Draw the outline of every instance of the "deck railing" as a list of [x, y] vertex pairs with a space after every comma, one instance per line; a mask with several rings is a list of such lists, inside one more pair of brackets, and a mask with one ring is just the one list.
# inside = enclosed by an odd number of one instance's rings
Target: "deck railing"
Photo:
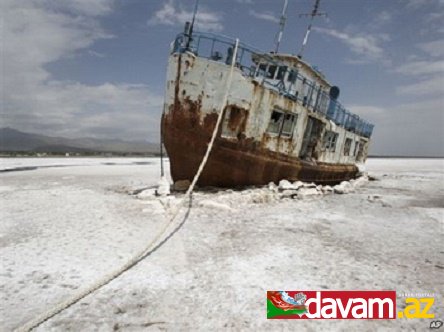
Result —
[[[368, 138], [372, 135], [374, 125], [362, 119], [357, 115], [346, 110], [340, 102], [330, 97], [330, 95], [321, 89], [320, 85], [302, 75], [298, 70], [273, 57], [273, 54], [267, 53], [241, 42], [238, 47], [236, 66], [242, 71], [243, 75], [258, 81], [266, 87], [274, 90], [290, 99], [298, 102], [311, 111], [322, 114], [337, 125]], [[199, 57], [203, 57], [211, 60], [231, 64], [235, 40], [229, 37], [210, 33], [194, 32], [191, 38], [182, 33], [177, 36], [174, 42], [172, 52], [177, 53], [190, 52]], [[263, 69], [261, 64], [266, 65]]]

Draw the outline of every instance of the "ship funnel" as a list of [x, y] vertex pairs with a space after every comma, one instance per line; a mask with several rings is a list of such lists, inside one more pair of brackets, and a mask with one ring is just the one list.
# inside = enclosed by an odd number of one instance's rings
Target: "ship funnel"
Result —
[[330, 89], [329, 94], [330, 98], [334, 100], [337, 100], [340, 94], [340, 90], [339, 87], [335, 86], [332, 86]]
[[330, 89], [329, 93], [330, 99], [328, 108], [327, 112], [327, 116], [328, 118], [332, 118], [336, 112], [337, 102], [338, 96], [339, 98], [340, 91], [339, 87], [335, 86], [332, 86]]

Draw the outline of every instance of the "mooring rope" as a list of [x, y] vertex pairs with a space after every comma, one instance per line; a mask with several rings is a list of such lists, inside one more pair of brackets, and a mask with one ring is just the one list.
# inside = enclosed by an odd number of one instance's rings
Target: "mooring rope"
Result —
[[237, 54], [239, 40], [236, 39], [231, 65], [230, 71], [226, 81], [225, 92], [218, 115], [217, 121], [214, 128], [212, 135], [205, 154], [194, 178], [185, 194], [175, 208], [169, 219], [161, 230], [156, 236], [144, 249], [140, 251], [130, 260], [125, 264], [119, 268], [107, 274], [90, 286], [73, 295], [72, 297], [60, 303], [21, 326], [14, 331], [30, 331], [87, 296], [110, 282], [135, 265], [144, 258], [155, 250], [173, 235], [180, 227], [184, 223], [186, 219], [172, 230], [167, 232], [168, 228], [172, 225], [186, 199], [190, 196], [206, 164], [214, 143], [222, 119], [223, 111], [227, 103], [229, 91], [230, 90]]

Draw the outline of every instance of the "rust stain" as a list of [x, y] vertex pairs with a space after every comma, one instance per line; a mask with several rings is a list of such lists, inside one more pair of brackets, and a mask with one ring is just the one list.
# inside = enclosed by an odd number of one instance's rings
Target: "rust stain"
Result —
[[179, 94], [180, 84], [179, 85], [180, 80], [181, 64], [181, 60], [182, 56], [183, 55], [179, 54], [178, 59], [178, 65], [176, 78], [175, 82], [174, 97], [174, 108], [178, 107], [179, 98]]

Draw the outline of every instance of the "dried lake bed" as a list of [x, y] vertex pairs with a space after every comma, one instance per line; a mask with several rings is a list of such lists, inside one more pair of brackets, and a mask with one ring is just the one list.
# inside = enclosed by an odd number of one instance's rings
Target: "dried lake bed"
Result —
[[[56, 330], [115, 330], [136, 331], [144, 329], [159, 330], [296, 330], [411, 330], [428, 328], [430, 320], [360, 321], [274, 321], [266, 319], [266, 291], [279, 289], [318, 290], [370, 290], [389, 289], [404, 293], [435, 293], [434, 313], [437, 319], [443, 319], [444, 259], [444, 159], [372, 159], [367, 161], [368, 174], [375, 178], [345, 195], [329, 194], [296, 199], [281, 198], [262, 188], [241, 190], [199, 191], [193, 195], [193, 205], [183, 227], [159, 249], [117, 279], [40, 326], [37, 331]], [[14, 329], [125, 262], [156, 235], [165, 221], [165, 210], [181, 197], [180, 193], [162, 201], [143, 194], [156, 186], [160, 174], [158, 158], [5, 158], [0, 160], [0, 258], [0, 330]], [[398, 308], [405, 306], [403, 298], [398, 298]]]

